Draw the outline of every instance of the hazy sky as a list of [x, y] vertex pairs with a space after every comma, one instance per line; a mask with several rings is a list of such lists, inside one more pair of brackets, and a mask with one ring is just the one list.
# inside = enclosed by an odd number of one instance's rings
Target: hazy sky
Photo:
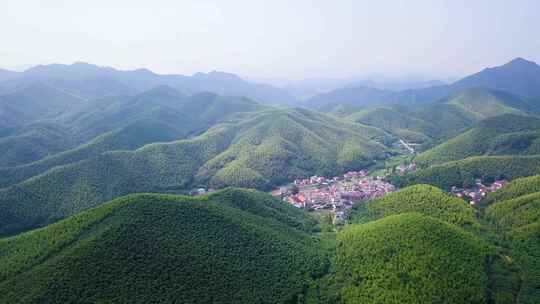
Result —
[[406, 1], [316, 0], [224, 0], [220, 1], [112, 0], [0, 0], [0, 67], [19, 67], [29, 64], [82, 61], [124, 69], [146, 67], [157, 72], [190, 74], [197, 71], [221, 70], [237, 73], [243, 76], [293, 78], [328, 76], [333, 77], [380, 73], [392, 75], [418, 74], [440, 76], [457, 76], [474, 72], [484, 67], [498, 65], [518, 56], [540, 62], [540, 1], [503, 0], [410, 0]]

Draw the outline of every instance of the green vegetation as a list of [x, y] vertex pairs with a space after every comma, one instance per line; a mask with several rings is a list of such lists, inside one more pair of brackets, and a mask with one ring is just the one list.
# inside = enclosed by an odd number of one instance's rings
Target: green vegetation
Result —
[[[208, 93], [203, 93], [187, 97], [168, 87], [158, 87], [133, 97], [110, 97], [83, 103], [79, 101], [79, 107], [70, 107], [49, 119], [53, 123], [42, 123], [21, 127], [7, 136], [0, 139], [0, 168], [27, 165], [32, 168], [24, 167], [21, 174], [18, 169], [12, 169], [10, 175], [17, 175], [16, 181], [41, 173], [55, 166], [63, 165], [98, 155], [103, 152], [117, 150], [131, 150], [148, 143], [166, 141], [184, 138], [202, 133], [216, 123], [227, 120], [240, 113], [263, 110], [267, 108], [243, 97], [224, 97]], [[46, 158], [54, 157], [38, 164], [32, 163]], [[5, 187], [8, 183], [4, 182], [0, 187]], [[31, 109], [35, 101], [28, 105]]]
[[232, 120], [216, 125], [203, 134], [192, 139], [147, 145], [134, 151], [120, 151], [105, 153], [69, 165], [55, 167], [39, 175], [7, 188], [0, 190], [0, 206], [4, 212], [0, 216], [0, 234], [10, 234], [48, 224], [122, 195], [137, 192], [177, 192], [201, 185], [219, 188], [227, 186], [249, 187], [267, 189], [299, 177], [303, 177], [315, 174], [332, 176], [347, 170], [363, 168], [372, 164], [379, 158], [385, 156], [386, 147], [376, 142], [384, 139], [385, 133], [374, 128], [343, 121], [308, 110], [290, 109], [261, 111], [246, 118]]
[[351, 223], [363, 223], [382, 218], [387, 216], [405, 213], [416, 212], [442, 220], [458, 226], [471, 228], [479, 226], [475, 216], [475, 212], [473, 208], [464, 201], [441, 190], [435, 187], [427, 185], [414, 185], [390, 194], [382, 198], [370, 201], [356, 206], [351, 213], [350, 217]]
[[538, 303], [540, 300], [540, 238], [540, 223], [537, 222], [516, 230], [511, 233], [513, 242], [513, 251], [516, 257], [516, 262], [521, 265], [522, 275], [522, 285], [518, 296], [519, 300], [519, 303], [529, 304]]
[[494, 220], [498, 226], [512, 229], [521, 227], [535, 223], [540, 223], [540, 192], [536, 192], [534, 193], [525, 195], [499, 202], [490, 206], [486, 210], [486, 216]]
[[315, 222], [301, 212], [265, 194], [247, 190], [228, 189], [210, 195], [197, 198], [165, 195], [133, 195], [118, 199], [45, 228], [0, 241], [0, 291], [3, 301], [10, 303], [64, 303], [68, 302], [167, 303], [297, 303], [303, 297], [311, 282], [324, 274], [328, 265], [327, 257], [321, 253], [321, 242], [309, 234], [316, 229]]
[[240, 97], [225, 97], [209, 93], [203, 93], [187, 97], [168, 87], [161, 86], [129, 98], [123, 97], [111, 97], [96, 101], [90, 109], [73, 114], [61, 121], [78, 137], [86, 141], [106, 132], [121, 128], [142, 120], [151, 120], [169, 124], [182, 132], [182, 137], [203, 132], [213, 125], [230, 117], [228, 116], [242, 112], [253, 112], [267, 108], [248, 99]]
[[70, 134], [62, 130], [61, 126], [50, 124], [36, 124], [25, 127], [8, 136], [0, 138], [0, 167], [15, 166], [35, 161], [50, 155], [61, 152], [74, 146], [76, 143]]
[[[61, 130], [61, 126], [56, 126], [57, 132], [63, 132], [55, 137], [63, 140], [74, 137], [80, 140], [102, 133], [90, 141], [75, 148], [66, 151], [66, 145], [56, 149], [49, 147], [42, 149], [33, 147], [41, 143], [50, 144], [56, 143], [46, 134], [40, 133], [18, 145], [14, 145], [10, 137], [0, 139], [0, 151], [4, 146], [10, 150], [3, 154], [3, 158], [7, 159], [12, 157], [25, 164], [14, 167], [0, 167], [0, 189], [23, 181], [58, 166], [62, 166], [98, 156], [104, 152], [122, 150], [133, 150], [150, 143], [172, 141], [190, 136], [193, 132], [197, 133], [205, 130], [215, 123], [229, 119], [233, 116], [260, 110], [265, 108], [252, 101], [242, 98], [219, 97], [213, 94], [199, 94], [186, 99], [170, 88], [162, 87], [144, 93], [130, 99], [116, 97], [102, 101], [106, 104], [103, 109], [99, 107], [82, 115], [72, 115], [63, 122], [69, 126], [74, 125], [68, 133]], [[44, 154], [53, 152], [65, 151], [44, 158]], [[39, 153], [39, 157], [28, 158], [24, 155]], [[27, 137], [15, 136], [19, 140]], [[1, 145], [3, 141], [9, 142], [5, 145]], [[28, 162], [36, 159], [40, 161]]]
[[510, 114], [506, 114], [495, 117], [486, 119], [470, 130], [455, 137], [419, 155], [415, 160], [421, 165], [434, 165], [456, 160], [460, 160], [471, 156], [490, 155], [529, 155], [540, 154], [540, 119], [534, 117]]
[[393, 176], [392, 179], [394, 183], [400, 187], [416, 184], [428, 184], [436, 186], [443, 189], [449, 189], [453, 186], [469, 186], [473, 185], [476, 178], [480, 178], [488, 182], [497, 179], [513, 179], [538, 174], [540, 171], [540, 156], [479, 156], [432, 166], [418, 171], [401, 176]]
[[[486, 218], [495, 225], [496, 229], [505, 239], [509, 241], [509, 251], [519, 268], [520, 280], [520, 286], [516, 298], [518, 299], [517, 303], [538, 303], [540, 300], [540, 262], [540, 192], [521, 195], [524, 185], [537, 183], [537, 177], [533, 177], [515, 181], [506, 188], [499, 190], [501, 193], [490, 197], [492, 203], [485, 211]], [[511, 197], [512, 193], [517, 196]], [[498, 201], [503, 198], [507, 200]]]
[[479, 120], [510, 113], [515, 114], [521, 114], [525, 111], [529, 111], [530, 107], [528, 103], [520, 98], [502, 91], [493, 90], [482, 88], [472, 88], [460, 92], [451, 97], [448, 102], [450, 104], [461, 108], [465, 111], [476, 117]]
[[366, 224], [350, 226], [338, 234], [337, 257], [337, 265], [343, 286], [340, 291], [343, 303], [485, 303], [488, 278], [484, 270], [485, 260], [489, 252], [487, 246], [476, 237], [454, 226], [430, 217], [410, 213], [391, 216]]
[[20, 166], [0, 168], [0, 188], [2, 188], [18, 183], [58, 166], [66, 165], [97, 156], [107, 151], [124, 150], [132, 150], [141, 147], [146, 144], [156, 142], [165, 142], [174, 140], [182, 136], [182, 132], [167, 124], [150, 120], [146, 121], [141, 120], [118, 130], [109, 132], [99, 136], [89, 142], [74, 149], [69, 150], [41, 159], [41, 160]]
[[389, 107], [381, 108], [372, 108], [357, 112], [350, 115], [347, 118], [360, 123], [380, 128], [397, 136], [404, 139], [409, 142], [418, 143], [423, 143], [430, 140], [436, 133], [436, 128], [433, 124], [411, 116]]
[[489, 205], [496, 201], [502, 201], [510, 199], [537, 192], [540, 192], [540, 175], [528, 176], [530, 177], [519, 178], [512, 181], [505, 187], [495, 192], [490, 193], [483, 201], [482, 199], [482, 205]]

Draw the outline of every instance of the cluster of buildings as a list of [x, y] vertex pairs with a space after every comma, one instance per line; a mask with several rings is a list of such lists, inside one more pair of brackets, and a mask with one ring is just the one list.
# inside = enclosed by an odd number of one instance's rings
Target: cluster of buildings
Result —
[[381, 197], [391, 192], [395, 191], [395, 187], [380, 177], [369, 177], [367, 172], [362, 170], [348, 172], [341, 176], [337, 176], [332, 178], [327, 178], [319, 176], [313, 176], [307, 179], [295, 180], [292, 186], [284, 187], [272, 193], [296, 207], [315, 212], [327, 210], [333, 214], [335, 221], [341, 221], [345, 219], [346, 210], [351, 208], [354, 204], [362, 201]]
[[509, 182], [505, 180], [498, 180], [494, 181], [491, 185], [487, 186], [483, 183], [481, 179], [475, 179], [475, 186], [471, 188], [460, 188], [455, 186], [451, 188], [451, 192], [455, 195], [467, 201], [472, 205], [475, 205], [489, 193], [500, 189], [506, 185]]
[[401, 164], [396, 167], [395, 168], [396, 173], [402, 175], [409, 172], [413, 172], [416, 171], [417, 168], [416, 163], [413, 162], [407, 165], [405, 164]]
[[196, 188], [198, 189], [194, 189], [190, 191], [189, 190], [189, 195], [192, 196], [196, 196], [203, 195], [209, 193], [211, 193], [215, 191], [214, 189], [210, 188], [208, 190], [205, 188]]

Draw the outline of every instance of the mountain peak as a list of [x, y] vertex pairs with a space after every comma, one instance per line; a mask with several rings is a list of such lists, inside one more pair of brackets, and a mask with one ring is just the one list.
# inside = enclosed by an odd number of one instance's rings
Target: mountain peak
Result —
[[537, 66], [537, 64], [535, 62], [527, 60], [521, 57], [518, 57], [505, 64], [505, 66]]
[[203, 79], [218, 79], [224, 81], [244, 81], [238, 75], [231, 73], [224, 72], [220, 71], [212, 71], [208, 73], [203, 73], [199, 72], [193, 75], [194, 78]]

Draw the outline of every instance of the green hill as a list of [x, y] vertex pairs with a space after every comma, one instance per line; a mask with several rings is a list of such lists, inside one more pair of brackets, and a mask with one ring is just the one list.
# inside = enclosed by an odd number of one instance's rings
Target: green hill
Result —
[[167, 86], [161, 86], [132, 97], [112, 97], [96, 101], [94, 106], [86, 111], [73, 114], [62, 121], [68, 128], [73, 133], [83, 140], [87, 140], [103, 133], [121, 128], [140, 120], [155, 120], [176, 126], [183, 131], [184, 136], [202, 132], [214, 124], [226, 118], [230, 115], [241, 112], [251, 112], [265, 109], [266, 107], [248, 99], [240, 97], [227, 97], [209, 93], [202, 93], [187, 97]]
[[[492, 203], [485, 211], [486, 219], [495, 224], [496, 229], [505, 239], [512, 258], [519, 267], [520, 285], [516, 298], [518, 303], [538, 303], [540, 300], [540, 268], [540, 192], [535, 192], [528, 194], [521, 195], [535, 190], [534, 187], [538, 181], [538, 176], [537, 176], [514, 181], [506, 187], [494, 193], [490, 198]], [[528, 190], [527, 185], [533, 186]]]
[[76, 145], [76, 142], [69, 132], [66, 132], [60, 125], [43, 123], [31, 125], [16, 131], [12, 134], [8, 136], [0, 138], [0, 167], [15, 166], [39, 160], [45, 157], [68, 149]]
[[364, 110], [351, 114], [347, 118], [360, 123], [380, 128], [410, 142], [421, 143], [428, 141], [436, 134], [436, 126], [428, 122], [403, 113], [398, 110], [388, 107], [379, 107]]
[[485, 303], [488, 278], [485, 272], [485, 261], [489, 251], [481, 240], [457, 227], [430, 217], [410, 213], [391, 216], [367, 224], [351, 225], [338, 234], [338, 241], [336, 262], [342, 286], [340, 292], [343, 303]]
[[482, 202], [483, 205], [489, 205], [496, 201], [502, 201], [537, 192], [540, 192], [540, 175], [535, 175], [527, 177], [515, 179], [506, 186], [499, 190], [489, 194]]
[[382, 198], [374, 200], [355, 206], [351, 214], [351, 222], [356, 223], [362, 223], [382, 218], [387, 216], [413, 212], [417, 212], [429, 216], [463, 227], [474, 227], [478, 226], [474, 209], [464, 201], [437, 188], [429, 185], [414, 185], [390, 194]]
[[414, 116], [432, 124], [437, 128], [434, 136], [437, 141], [457, 135], [460, 132], [470, 127], [477, 122], [476, 117], [462, 108], [456, 106], [448, 103], [435, 102], [420, 108], [413, 112]]
[[521, 114], [525, 111], [529, 111], [530, 107], [527, 102], [516, 96], [500, 91], [481, 88], [471, 88], [463, 91], [451, 97], [448, 103], [461, 108], [474, 116], [479, 120], [504, 114]]
[[447, 98], [422, 105], [394, 105], [386, 107], [369, 108], [361, 110], [350, 110], [348, 118], [361, 123], [378, 127], [406, 140], [411, 142], [429, 144], [436, 143], [455, 135], [478, 122], [487, 118], [505, 114], [524, 115], [532, 110], [530, 103], [510, 94], [493, 90], [478, 88], [464, 90]]
[[227, 186], [237, 186], [267, 189], [296, 178], [314, 175], [335, 175], [347, 170], [363, 168], [372, 164], [378, 158], [385, 156], [385, 147], [375, 141], [385, 136], [380, 130], [338, 120], [328, 116], [307, 110], [293, 109], [263, 111], [244, 119], [218, 124], [203, 134], [192, 139], [167, 143], [147, 145], [134, 151], [119, 151], [106, 153], [69, 165], [57, 167], [11, 187], [0, 190], [0, 208], [5, 211], [0, 215], [0, 234], [13, 233], [53, 222], [117, 197], [136, 192], [177, 192], [201, 185], [219, 188]]
[[141, 147], [146, 144], [157, 142], [167, 142], [183, 137], [183, 130], [179, 130], [173, 126], [160, 122], [149, 120], [139, 120], [132, 124], [114, 131], [108, 132], [99, 136], [87, 143], [72, 149], [46, 157], [38, 161], [14, 167], [8, 167], [0, 168], [0, 189], [23, 181], [55, 167], [69, 164], [97, 156], [103, 152], [119, 150], [133, 150]]
[[490, 206], [486, 210], [486, 216], [494, 220], [498, 226], [502, 226], [513, 229], [536, 223], [540, 223], [540, 192], [536, 192], [534, 193], [520, 196], [507, 200], [498, 202]]
[[540, 173], [540, 156], [477, 156], [433, 166], [410, 173], [403, 176], [393, 176], [391, 181], [400, 187], [417, 184], [428, 184], [436, 186], [443, 189], [449, 189], [453, 186], [469, 186], [473, 185], [476, 178], [480, 178], [487, 182], [497, 179], [512, 179], [534, 175]]
[[229, 189], [198, 198], [178, 196], [142, 194], [124, 197], [42, 229], [0, 240], [0, 291], [3, 301], [11, 303], [65, 303], [69, 302], [164, 303], [294, 303], [302, 296], [311, 280], [323, 275], [328, 263], [319, 246], [319, 241], [308, 233], [316, 228], [314, 221], [299, 211], [267, 195], [248, 190]]
[[430, 165], [463, 159], [470, 156], [489, 155], [525, 155], [540, 154], [540, 118], [510, 114], [506, 114], [484, 120], [476, 126], [468, 131], [457, 136], [423, 153], [416, 157], [416, 161], [420, 164]]
[[[29, 159], [23, 155], [43, 150], [50, 155], [53, 149], [49, 147], [40, 150], [35, 146], [40, 143], [48, 144], [55, 143], [50, 137], [41, 136], [33, 141], [25, 141], [18, 145], [6, 145], [9, 149], [19, 153], [5, 153], [3, 157], [7, 159], [11, 156], [24, 164], [16, 167], [0, 168], [0, 188], [9, 186], [44, 172], [56, 166], [61, 166], [97, 156], [107, 151], [126, 150], [133, 150], [150, 143], [165, 142], [186, 138], [193, 134], [202, 132], [218, 122], [230, 120], [234, 117], [265, 109], [265, 107], [244, 98], [222, 97], [212, 94], [199, 94], [185, 99], [177, 92], [169, 88], [163, 87], [142, 94], [126, 101], [121, 105], [110, 104], [104, 109], [97, 109], [93, 112], [87, 113], [82, 116], [76, 115], [72, 116], [63, 122], [68, 131], [63, 131], [61, 126], [56, 127], [65, 134], [61, 139], [75, 137], [79, 140], [101, 134], [88, 142], [69, 150], [65, 151], [65, 145], [55, 150], [56, 154], [45, 157], [37, 157]], [[10, 137], [0, 139], [0, 151], [3, 146], [1, 141], [12, 141]], [[162, 103], [170, 103], [172, 106], [163, 106]], [[29, 163], [27, 162], [36, 158], [40, 160]], [[77, 129], [69, 128], [73, 125], [77, 125]], [[17, 139], [24, 138], [17, 135]]]
[[[169, 87], [161, 86], [131, 97], [125, 96], [117, 96], [83, 102], [79, 101], [77, 106], [58, 105], [59, 115], [36, 114], [39, 119], [45, 119], [59, 131], [51, 132], [52, 127], [42, 127], [43, 123], [20, 127], [6, 137], [0, 138], [0, 152], [4, 152], [0, 158], [0, 167], [7, 167], [18, 166], [41, 160], [46, 157], [71, 149], [78, 150], [77, 145], [93, 145], [92, 140], [104, 141], [95, 137], [107, 136], [109, 142], [118, 141], [113, 148], [130, 150], [141, 146], [140, 142], [154, 142], [146, 135], [156, 128], [141, 133], [142, 141], [132, 137], [133, 143], [125, 142], [115, 134], [124, 133], [135, 125], [152, 121], [167, 125], [175, 130], [176, 135], [171, 139], [180, 139], [200, 134], [218, 122], [230, 119], [239, 113], [260, 111], [267, 108], [255, 102], [242, 97], [226, 97], [208, 93], [202, 93], [188, 97]], [[156, 142], [165, 139], [170, 140], [168, 134], [156, 134]], [[94, 156], [105, 151], [112, 150], [94, 149], [96, 153], [89, 153]], [[20, 102], [21, 97], [13, 98], [12, 102]], [[45, 99], [50, 98], [52, 104], [55, 98], [44, 95]], [[66, 164], [70, 162], [57, 162], [57, 164]], [[87, 151], [89, 147], [79, 147]], [[33, 107], [34, 101], [27, 106]]]
[[513, 231], [512, 235], [513, 245], [513, 250], [517, 263], [521, 265], [522, 273], [522, 284], [518, 295], [519, 303], [530, 304], [538, 303], [540, 300], [540, 289], [537, 287], [540, 286], [540, 223], [537, 222]]
[[9, 93], [0, 95], [0, 120], [4, 120], [3, 116], [11, 114], [15, 112], [19, 114], [19, 121], [13, 122], [15, 126], [22, 126], [26, 124], [33, 123], [46, 119], [59, 118], [71, 112], [83, 109], [88, 103], [87, 101], [46, 84], [36, 81], [16, 89]]

